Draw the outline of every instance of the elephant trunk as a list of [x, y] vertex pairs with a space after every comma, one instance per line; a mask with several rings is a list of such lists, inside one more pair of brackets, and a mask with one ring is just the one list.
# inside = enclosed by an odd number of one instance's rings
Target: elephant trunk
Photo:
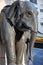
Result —
[[29, 44], [28, 49], [30, 54], [29, 58], [32, 62], [33, 60], [33, 56], [32, 58], [33, 54], [32, 56], [32, 50], [34, 46], [36, 35], [38, 33], [34, 33], [37, 32], [38, 30], [38, 22], [37, 24], [38, 21], [37, 16], [33, 11], [32, 13], [32, 9], [31, 11], [34, 19], [34, 23], [33, 27], [34, 25], [34, 30], [35, 32], [31, 32], [31, 35]]

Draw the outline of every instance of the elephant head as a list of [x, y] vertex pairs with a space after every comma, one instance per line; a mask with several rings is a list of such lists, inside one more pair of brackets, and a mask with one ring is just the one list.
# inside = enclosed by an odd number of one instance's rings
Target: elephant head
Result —
[[9, 9], [8, 14], [7, 12], [7, 17], [12, 23], [12, 24], [16, 26], [17, 24], [17, 28], [23, 31], [26, 30], [30, 29], [28, 28], [31, 27], [33, 31], [37, 32], [37, 15], [38, 13], [36, 9], [32, 3], [27, 1], [23, 2], [24, 1], [20, 1], [18, 5], [18, 1], [17, 1], [13, 3]]

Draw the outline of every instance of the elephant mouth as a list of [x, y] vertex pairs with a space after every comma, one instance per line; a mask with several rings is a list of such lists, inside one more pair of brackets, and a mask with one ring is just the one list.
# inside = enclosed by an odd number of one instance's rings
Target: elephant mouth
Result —
[[27, 31], [31, 28], [27, 25], [26, 25], [25, 21], [20, 20], [16, 25], [15, 25], [17, 29], [24, 32], [25, 31]]

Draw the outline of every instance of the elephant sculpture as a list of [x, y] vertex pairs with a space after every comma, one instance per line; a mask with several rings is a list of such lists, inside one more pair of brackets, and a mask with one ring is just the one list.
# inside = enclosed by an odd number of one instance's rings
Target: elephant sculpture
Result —
[[[0, 26], [1, 29], [0, 30], [2, 42], [3, 43], [5, 44], [7, 57], [7, 64], [10, 65], [17, 65], [15, 64], [20, 65], [22, 65], [23, 55], [24, 55], [25, 60], [25, 64], [27, 64], [27, 62], [26, 57], [27, 59], [26, 54], [28, 54], [28, 50], [29, 52], [29, 60], [33, 61], [32, 54], [32, 50], [34, 45], [35, 39], [37, 32], [37, 11], [33, 4], [31, 2], [25, 1], [24, 2], [22, 1], [18, 2], [20, 1], [17, 1], [15, 2], [11, 5], [5, 6], [1, 12], [2, 19], [0, 23], [1, 23], [1, 28]], [[25, 42], [27, 45], [27, 51], [25, 48]], [[30, 32], [30, 39], [29, 36], [29, 30]]]

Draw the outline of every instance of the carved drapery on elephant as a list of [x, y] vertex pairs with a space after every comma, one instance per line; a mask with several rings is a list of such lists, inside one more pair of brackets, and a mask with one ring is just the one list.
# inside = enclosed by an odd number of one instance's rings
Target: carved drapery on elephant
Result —
[[[22, 65], [23, 57], [24, 59], [25, 64], [27, 64], [27, 58], [25, 46], [25, 43], [27, 43], [27, 54], [29, 49], [29, 60], [32, 60], [32, 50], [34, 45], [35, 39], [37, 32], [37, 10], [36, 9], [31, 2], [26, 1], [24, 2], [20, 1], [20, 2], [17, 1], [15, 2], [11, 5], [9, 7], [9, 5], [3, 8], [2, 12], [1, 13], [2, 17], [1, 26], [1, 38], [3, 43], [5, 44], [7, 56], [7, 64], [10, 65], [17, 65], [15, 64], [20, 65]], [[29, 36], [29, 32], [30, 30], [30, 34]], [[30, 35], [30, 39], [29, 37]]]

